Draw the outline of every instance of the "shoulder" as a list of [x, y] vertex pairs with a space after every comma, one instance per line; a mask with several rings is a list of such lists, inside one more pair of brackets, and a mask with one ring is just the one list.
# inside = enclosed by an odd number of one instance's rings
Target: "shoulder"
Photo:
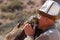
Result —
[[42, 34], [42, 36], [45, 36], [46, 35], [50, 37], [51, 38], [58, 38], [59, 36], [59, 31], [56, 29], [51, 29], [47, 31]]
[[36, 40], [47, 40], [48, 39], [49, 40], [49, 35], [45, 33], [42, 34], [35, 39]]
[[40, 39], [41, 40], [58, 40], [59, 38], [58, 34], [56, 29], [53, 29], [49, 30], [45, 32], [35, 39], [38, 40]]
[[42, 34], [46, 35], [50, 35], [49, 36], [53, 35], [54, 36], [59, 34], [59, 31], [55, 28], [56, 29], [51, 29], [47, 31], [44, 33]]

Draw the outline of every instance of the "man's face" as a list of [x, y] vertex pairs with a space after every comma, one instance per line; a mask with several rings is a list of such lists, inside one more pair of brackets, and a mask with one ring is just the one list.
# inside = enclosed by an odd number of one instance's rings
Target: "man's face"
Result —
[[54, 25], [54, 21], [51, 19], [42, 15], [37, 14], [39, 15], [37, 15], [38, 21], [38, 28], [41, 29], [45, 30], [47, 28], [52, 25]]

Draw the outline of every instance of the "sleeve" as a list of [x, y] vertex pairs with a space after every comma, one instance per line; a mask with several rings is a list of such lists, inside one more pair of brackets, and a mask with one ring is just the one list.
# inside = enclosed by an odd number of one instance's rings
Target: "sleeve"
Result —
[[45, 34], [46, 35], [43, 34], [41, 35], [34, 40], [50, 40], [49, 37], [49, 35]]

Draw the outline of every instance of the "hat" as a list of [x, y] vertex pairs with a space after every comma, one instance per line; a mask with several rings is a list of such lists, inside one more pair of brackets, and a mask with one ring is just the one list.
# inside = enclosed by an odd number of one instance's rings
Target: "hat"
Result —
[[39, 10], [40, 11], [52, 16], [57, 16], [60, 10], [60, 7], [58, 3], [54, 1], [50, 0], [47, 0], [42, 6]]

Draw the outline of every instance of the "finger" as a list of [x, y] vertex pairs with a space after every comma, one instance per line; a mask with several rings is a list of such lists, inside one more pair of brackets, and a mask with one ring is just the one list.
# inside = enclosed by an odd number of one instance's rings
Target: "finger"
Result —
[[31, 25], [29, 24], [27, 24], [25, 28], [29, 30], [31, 29]]
[[27, 22], [25, 25], [25, 27], [29, 25]]
[[32, 28], [30, 24], [26, 24], [25, 29], [26, 30], [32, 30]]
[[31, 24], [27, 24], [29, 23], [26, 24], [24, 29], [28, 30], [32, 29]]
[[30, 23], [28, 29], [31, 30], [35, 31], [34, 30], [36, 29], [33, 29], [31, 25]]

